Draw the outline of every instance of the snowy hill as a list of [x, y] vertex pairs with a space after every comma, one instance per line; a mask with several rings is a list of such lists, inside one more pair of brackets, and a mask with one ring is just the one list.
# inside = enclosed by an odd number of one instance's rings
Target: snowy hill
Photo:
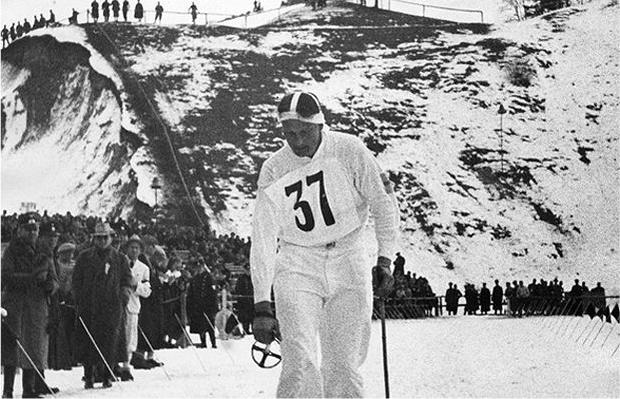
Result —
[[[580, 278], [592, 285], [598, 280], [619, 294], [618, 243], [619, 230], [618, 137], [618, 6], [607, 6], [607, 0], [598, 0], [578, 8], [572, 8], [521, 23], [501, 24], [489, 32], [484, 26], [450, 24], [335, 2], [315, 14], [307, 8], [286, 16], [270, 26], [249, 31], [186, 26], [115, 25], [74, 27], [40, 31], [40, 37], [18, 42], [2, 52], [2, 206], [11, 210], [25, 200], [36, 201], [42, 209], [124, 214], [137, 211], [147, 214], [155, 199], [149, 185], [154, 175], [162, 178], [164, 211], [183, 223], [196, 223], [194, 208], [219, 230], [248, 235], [256, 177], [262, 161], [282, 143], [276, 132], [275, 105], [284, 91], [303, 88], [316, 92], [323, 101], [332, 128], [360, 136], [392, 176], [401, 207], [403, 252], [408, 260], [407, 268], [427, 277], [439, 291], [450, 280], [478, 283], [492, 279]], [[34, 95], [28, 85], [39, 87], [52, 70], [36, 67], [39, 57], [61, 55], [75, 46], [82, 47], [73, 57], [66, 57], [49, 95]], [[42, 154], [59, 154], [40, 167], [36, 166]], [[499, 103], [506, 108], [500, 141]], [[525, 75], [525, 86], [515, 85], [517, 75]]]

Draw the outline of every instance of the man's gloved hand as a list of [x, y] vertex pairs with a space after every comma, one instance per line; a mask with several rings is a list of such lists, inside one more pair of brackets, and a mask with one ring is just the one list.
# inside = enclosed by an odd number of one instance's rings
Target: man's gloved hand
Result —
[[391, 261], [390, 259], [382, 256], [378, 256], [377, 264], [372, 270], [372, 275], [373, 295], [378, 297], [383, 298], [387, 297], [393, 290], [394, 286], [394, 279], [390, 271], [390, 267]]
[[272, 343], [276, 338], [280, 339], [279, 325], [271, 309], [271, 303], [268, 301], [263, 301], [255, 304], [255, 315], [252, 327], [255, 339], [259, 342], [267, 345]]

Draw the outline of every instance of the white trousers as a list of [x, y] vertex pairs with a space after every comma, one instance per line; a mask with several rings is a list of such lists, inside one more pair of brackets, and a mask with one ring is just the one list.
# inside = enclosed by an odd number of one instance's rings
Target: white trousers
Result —
[[138, 337], [138, 322], [139, 314], [129, 312], [126, 308], [125, 311], [126, 315], [125, 326], [125, 335], [127, 347], [127, 352], [131, 355], [137, 349]]
[[366, 358], [369, 344], [372, 309], [371, 266], [355, 233], [352, 238], [337, 242], [335, 246], [303, 247], [283, 243], [277, 256], [274, 283], [276, 311], [282, 335], [282, 369], [277, 391], [277, 397], [362, 397], [364, 393], [363, 381], [359, 370]]

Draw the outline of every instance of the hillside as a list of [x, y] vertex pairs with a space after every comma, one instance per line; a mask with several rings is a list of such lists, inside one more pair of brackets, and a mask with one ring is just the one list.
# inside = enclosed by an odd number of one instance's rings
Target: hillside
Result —
[[[402, 247], [409, 268], [427, 277], [439, 291], [448, 280], [479, 282], [500, 279], [563, 278], [566, 283], [576, 277], [593, 284], [599, 280], [618, 293], [618, 238], [619, 234], [617, 140], [618, 112], [618, 7], [601, 0], [517, 24], [503, 24], [489, 31], [485, 26], [459, 25], [362, 8], [336, 1], [315, 14], [307, 9], [287, 16], [269, 27], [242, 32], [225, 28], [129, 25], [84, 26], [84, 41], [101, 53], [119, 79], [100, 73], [115, 101], [117, 163], [102, 162], [102, 152], [89, 151], [82, 164], [98, 160], [97, 183], [88, 188], [102, 197], [114, 186], [117, 202], [84, 201], [79, 191], [66, 202], [40, 195], [40, 207], [120, 214], [149, 211], [154, 202], [149, 180], [156, 175], [162, 179], [164, 212], [185, 223], [196, 222], [179, 169], [198, 213], [206, 215], [217, 230], [248, 234], [257, 173], [263, 160], [282, 143], [276, 132], [275, 105], [284, 91], [301, 88], [311, 90], [323, 99], [331, 128], [360, 136], [374, 152], [395, 183], [401, 209]], [[28, 60], [16, 66], [10, 48], [2, 52], [3, 83], [2, 92], [3, 126], [2, 136], [3, 198], [8, 160], [29, 148], [8, 146], [33, 132], [7, 129], [22, 113], [9, 106], [9, 99], [22, 97], [20, 83], [5, 83], [6, 70], [26, 68]], [[526, 86], [515, 86], [507, 76], [510, 68], [529, 76]], [[500, 141], [499, 103], [506, 107]], [[73, 181], [88, 181], [88, 174], [76, 171]], [[66, 134], [57, 129], [46, 133], [58, 140]], [[46, 31], [58, 37], [60, 29]], [[177, 161], [170, 154], [173, 146]]]

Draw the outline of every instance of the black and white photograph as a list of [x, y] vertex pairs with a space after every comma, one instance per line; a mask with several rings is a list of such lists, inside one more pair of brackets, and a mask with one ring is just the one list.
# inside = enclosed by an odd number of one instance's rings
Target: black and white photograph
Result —
[[620, 29], [619, 0], [2, 0], [0, 183], [1, 235], [0, 284], [2, 398], [620, 398]]

